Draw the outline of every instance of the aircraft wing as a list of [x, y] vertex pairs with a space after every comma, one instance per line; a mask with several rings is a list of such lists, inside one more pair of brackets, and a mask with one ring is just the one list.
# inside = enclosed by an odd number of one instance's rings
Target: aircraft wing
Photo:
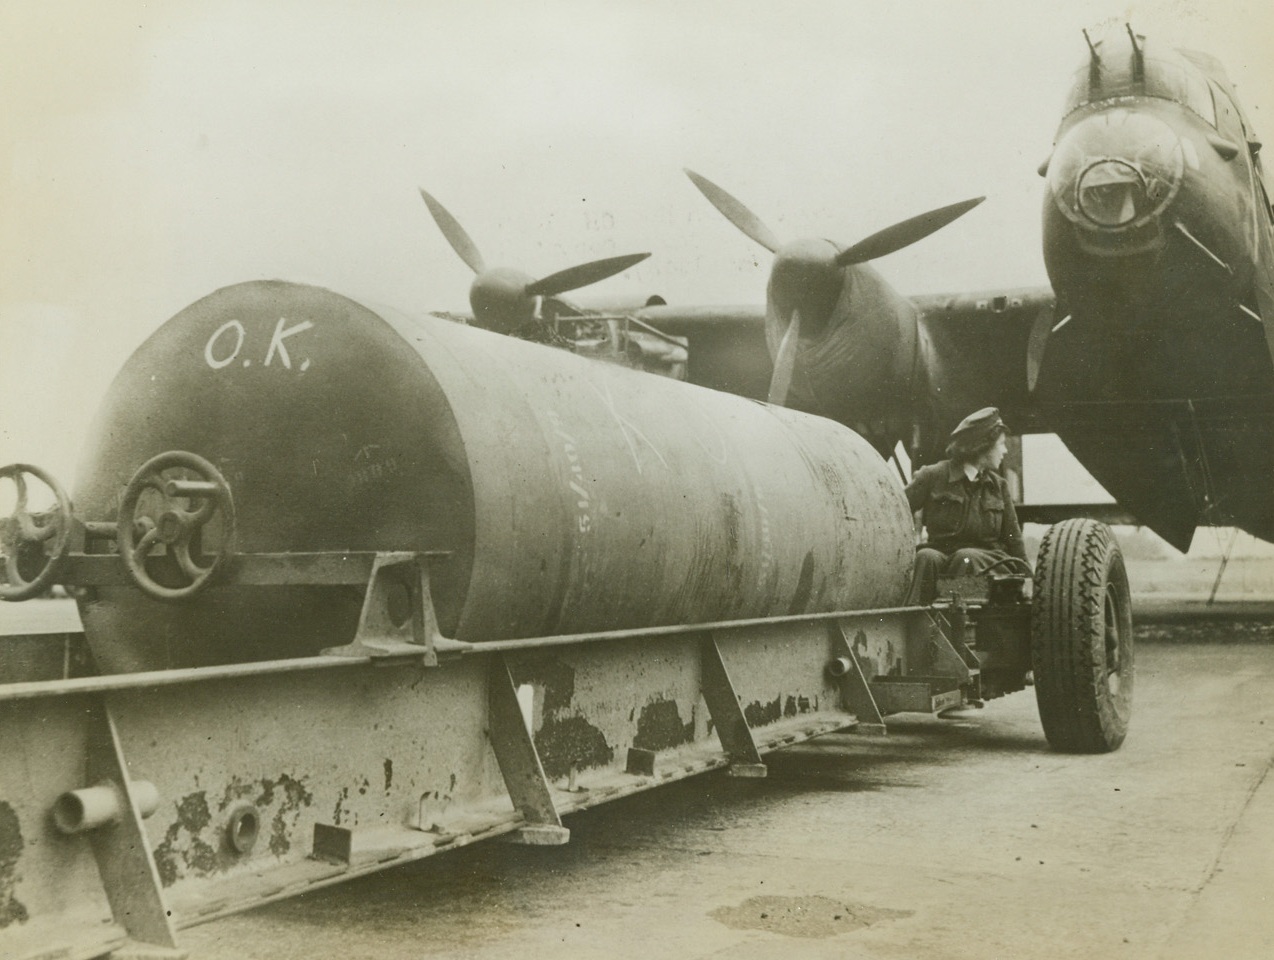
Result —
[[638, 310], [632, 315], [666, 335], [687, 338], [689, 359], [686, 379], [691, 383], [763, 401], [767, 396], [773, 365], [766, 343], [766, 309], [763, 305], [690, 307], [655, 305]]
[[970, 293], [922, 295], [909, 298], [920, 312], [920, 359], [935, 420], [931, 449], [926, 451], [926, 462], [939, 457], [949, 431], [971, 411], [987, 406], [998, 406], [1014, 433], [1046, 432], [1051, 429], [1030, 397], [1048, 336], [1055, 326], [1056, 300], [1050, 288], [1038, 287]]
[[[932, 452], [939, 457], [948, 432], [970, 411], [987, 405], [999, 406], [1016, 433], [1049, 430], [1029, 396], [1047, 338], [1054, 325], [1055, 297], [1047, 286], [970, 293], [921, 295], [908, 298], [918, 311], [920, 361], [936, 420]], [[766, 307], [759, 305], [695, 307], [657, 305], [638, 310], [633, 315], [668, 335], [689, 339], [689, 382], [757, 399], [765, 399], [774, 366], [766, 343]]]

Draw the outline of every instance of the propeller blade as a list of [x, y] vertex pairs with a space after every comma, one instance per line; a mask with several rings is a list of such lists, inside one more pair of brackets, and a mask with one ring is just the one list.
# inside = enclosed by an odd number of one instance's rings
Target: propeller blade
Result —
[[484, 260], [474, 243], [455, 218], [433, 197], [422, 188], [419, 192], [448, 243], [464, 262], [477, 274], [481, 273], [486, 269]]
[[781, 244], [774, 233], [737, 199], [710, 181], [691, 170], [685, 169], [686, 174], [717, 210], [746, 235], [771, 252], [777, 252]]
[[525, 287], [525, 292], [529, 295], [553, 296], [589, 285], [616, 274], [649, 257], [651, 253], [639, 253], [603, 259], [568, 268], [533, 282]]
[[955, 220], [984, 201], [986, 197], [978, 197], [933, 210], [893, 225], [870, 236], [838, 254], [835, 261], [841, 267], [867, 262], [895, 252], [924, 238]]
[[794, 311], [789, 325], [783, 336], [777, 351], [772, 378], [767, 398], [768, 403], [783, 406], [786, 402], [791, 383], [799, 338], [801, 317], [799, 311]]

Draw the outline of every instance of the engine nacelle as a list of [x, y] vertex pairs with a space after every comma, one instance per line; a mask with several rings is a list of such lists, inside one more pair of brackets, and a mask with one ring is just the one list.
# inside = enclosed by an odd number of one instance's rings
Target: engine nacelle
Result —
[[[872, 267], [860, 265], [843, 269], [839, 298], [825, 323], [799, 351], [788, 405], [846, 423], [865, 436], [881, 454], [887, 456], [898, 442], [910, 439], [914, 401], [917, 394], [917, 343], [918, 311], [912, 302], [895, 292]], [[781, 320], [772, 307], [767, 319], [767, 338], [772, 353], [776, 352], [783, 333]]]

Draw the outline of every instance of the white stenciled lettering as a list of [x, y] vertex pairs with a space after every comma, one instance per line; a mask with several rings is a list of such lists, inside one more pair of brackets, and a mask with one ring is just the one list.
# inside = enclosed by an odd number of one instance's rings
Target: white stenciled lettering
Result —
[[281, 317], [276, 325], [265, 360], [265, 365], [269, 366], [277, 353], [284, 367], [288, 369], [292, 367], [291, 359], [285, 344], [284, 339], [309, 329], [315, 325], [310, 321], [303, 321], [285, 329], [286, 319]]
[[[214, 370], [223, 368], [233, 361], [237, 356], [243, 345], [245, 336], [245, 327], [237, 320], [230, 320], [218, 328], [209, 338], [205, 346], [204, 355], [207, 364]], [[219, 356], [214, 355], [219, 351], [217, 344], [225, 333], [232, 330], [236, 333], [233, 349], [226, 353]]]
[[548, 410], [547, 415], [554, 433], [562, 442], [562, 452], [564, 453], [569, 474], [566, 480], [568, 489], [575, 495], [576, 526], [579, 533], [588, 533], [592, 526], [592, 496], [586, 485], [586, 481], [578, 450], [577, 442], [564, 428], [561, 420], [556, 411]]

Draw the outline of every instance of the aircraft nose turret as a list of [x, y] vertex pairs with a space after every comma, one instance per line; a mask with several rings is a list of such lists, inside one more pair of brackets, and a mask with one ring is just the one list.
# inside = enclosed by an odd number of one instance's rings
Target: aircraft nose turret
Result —
[[1082, 241], [1112, 255], [1141, 252], [1160, 239], [1157, 221], [1181, 189], [1186, 160], [1182, 141], [1168, 123], [1151, 113], [1116, 107], [1096, 113], [1076, 123], [1060, 138], [1046, 172], [1052, 201], [1057, 210], [1077, 228]]
[[1077, 208], [1088, 220], [1100, 227], [1119, 227], [1133, 222], [1141, 211], [1145, 211], [1149, 204], [1145, 179], [1135, 167], [1123, 160], [1100, 160], [1091, 164], [1079, 174], [1076, 187]]

